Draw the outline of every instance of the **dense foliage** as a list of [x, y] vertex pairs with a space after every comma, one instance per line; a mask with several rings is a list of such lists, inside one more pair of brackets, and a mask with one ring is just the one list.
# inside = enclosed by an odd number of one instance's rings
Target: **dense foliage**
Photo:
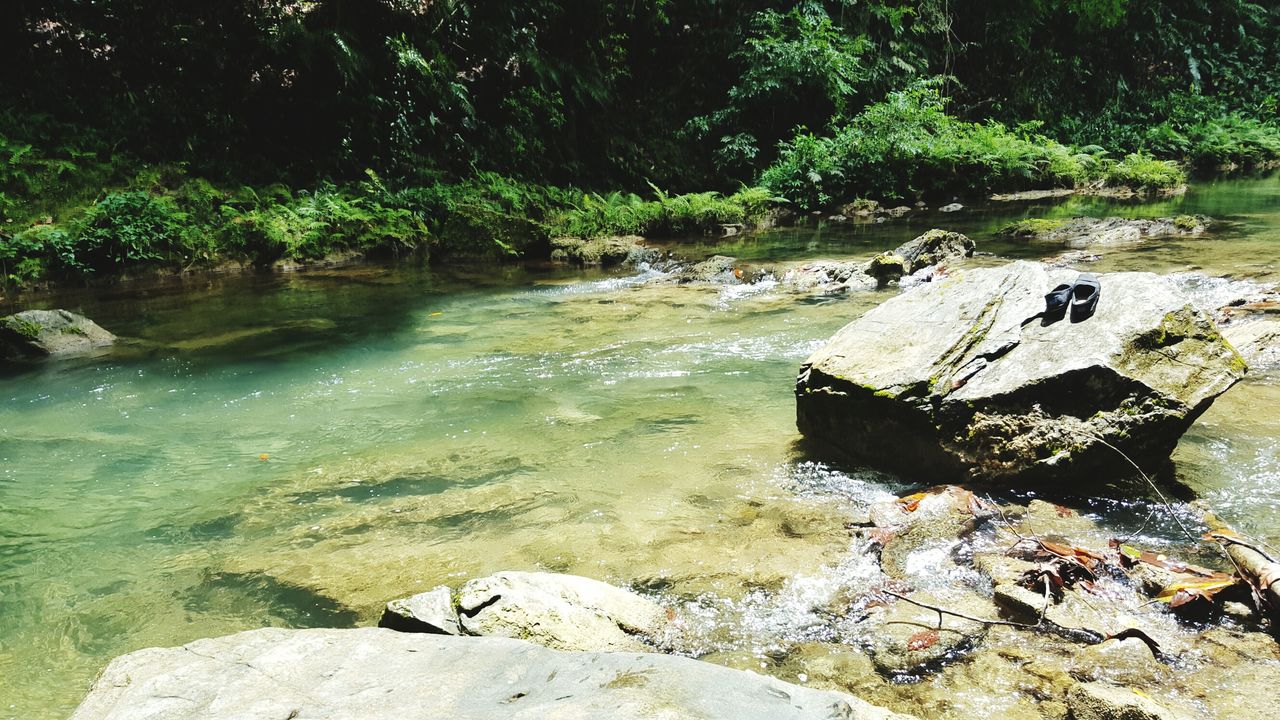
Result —
[[804, 131], [782, 145], [779, 159], [762, 174], [762, 181], [768, 187], [807, 210], [852, 197], [894, 198], [1035, 187], [1072, 187], [1093, 183], [1164, 189], [1180, 185], [1186, 178], [1175, 164], [1135, 153], [1116, 162], [1100, 146], [1068, 147], [1033, 132], [1039, 123], [1028, 123], [1014, 131], [995, 121], [980, 123], [962, 121], [946, 113], [935, 83], [920, 83], [871, 106], [845, 124], [837, 126], [832, 137], [817, 137]]
[[[18, 278], [212, 262], [217, 258], [305, 258], [346, 249], [444, 254], [521, 251], [556, 233], [685, 232], [759, 212], [759, 199], [778, 196], [806, 208], [867, 195], [884, 198], [1086, 183], [1166, 186], [1182, 179], [1169, 159], [1191, 168], [1246, 167], [1280, 158], [1280, 6], [1240, 0], [856, 0], [241, 0], [179, 4], [154, 0], [9, 0], [0, 30], [0, 129], [0, 264]], [[654, 193], [650, 184], [688, 195]], [[161, 175], [181, 167], [182, 181]]]
[[296, 181], [321, 174], [356, 180], [366, 166], [398, 178], [429, 168], [463, 176], [485, 169], [526, 180], [642, 189], [645, 178], [665, 186], [699, 189], [752, 178], [799, 125], [824, 132], [915, 79], [953, 77], [942, 89], [956, 115], [967, 120], [1044, 121], [1043, 132], [1071, 144], [1171, 153], [1206, 160], [1243, 159], [1254, 148], [1274, 148], [1277, 103], [1280, 96], [1280, 6], [1240, 0], [832, 0], [598, 0], [266, 0], [196, 3], [135, 0], [9, 0], [9, 20], [0, 25], [0, 65], [23, 70], [2, 74], [0, 88], [10, 108], [94, 128], [112, 143], [147, 160], [186, 161], [200, 173], [223, 172], [275, 182], [287, 169]]

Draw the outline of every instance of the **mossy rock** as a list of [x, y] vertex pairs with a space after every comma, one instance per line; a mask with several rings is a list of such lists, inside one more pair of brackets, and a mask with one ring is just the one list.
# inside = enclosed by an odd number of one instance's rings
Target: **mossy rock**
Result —
[[116, 338], [91, 320], [65, 310], [30, 310], [0, 318], [0, 357], [12, 360], [81, 354], [112, 345]]

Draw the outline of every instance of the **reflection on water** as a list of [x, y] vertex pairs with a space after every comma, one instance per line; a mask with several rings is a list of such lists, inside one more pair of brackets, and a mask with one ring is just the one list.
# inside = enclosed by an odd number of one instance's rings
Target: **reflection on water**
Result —
[[[0, 718], [65, 717], [106, 660], [121, 652], [261, 626], [341, 626], [372, 621], [380, 604], [392, 597], [502, 569], [543, 569], [584, 574], [691, 601], [710, 617], [705, 653], [808, 642], [808, 615], [793, 612], [856, 582], [867, 569], [850, 553], [845, 521], [868, 501], [931, 481], [927, 471], [904, 479], [812, 464], [796, 446], [791, 389], [797, 365], [835, 330], [888, 295], [798, 298], [771, 284], [731, 288], [660, 285], [627, 273], [577, 273], [514, 267], [444, 272], [379, 268], [199, 282], [197, 287], [71, 295], [44, 303], [76, 307], [128, 340], [107, 356], [38, 367], [0, 378], [0, 671], [5, 691]], [[1040, 250], [993, 240], [994, 228], [1021, 216], [1206, 213], [1233, 223], [1207, 239], [1157, 243], [1106, 254], [1098, 270], [1147, 269], [1274, 283], [1274, 245], [1280, 238], [1280, 181], [1221, 181], [1152, 205], [1078, 198], [1063, 204], [1002, 206], [888, 223], [793, 229], [675, 248], [692, 257], [720, 251], [753, 263], [872, 254], [937, 225], [962, 230], [999, 257], [1041, 256]], [[1280, 503], [1279, 420], [1262, 410], [1280, 401], [1275, 378], [1261, 374], [1230, 391], [1191, 431], [1178, 450], [1179, 477], [1249, 531], [1280, 540], [1272, 515]], [[1119, 492], [1091, 509], [1121, 531], [1148, 507]], [[1196, 276], [1186, 281], [1224, 295], [1239, 291]], [[1167, 542], [1172, 533], [1155, 521], [1151, 543]]]

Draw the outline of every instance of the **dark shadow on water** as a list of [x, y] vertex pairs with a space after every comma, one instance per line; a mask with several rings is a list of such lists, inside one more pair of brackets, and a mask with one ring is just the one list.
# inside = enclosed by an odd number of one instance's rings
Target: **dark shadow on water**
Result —
[[469, 475], [446, 476], [433, 474], [419, 474], [399, 476], [385, 481], [353, 483], [334, 490], [300, 492], [289, 496], [292, 502], [305, 505], [331, 498], [340, 498], [357, 501], [371, 500], [379, 498], [393, 498], [436, 495], [452, 489], [468, 489], [499, 481], [517, 473], [532, 470], [525, 466], [517, 464], [486, 472]]
[[209, 573], [200, 584], [187, 590], [184, 607], [191, 612], [224, 614], [230, 609], [241, 607], [246, 603], [256, 605], [287, 626], [300, 628], [319, 627], [353, 627], [358, 619], [357, 613], [333, 599], [309, 589], [283, 582], [269, 575], [258, 573]]
[[188, 526], [173, 524], [166, 524], [154, 527], [143, 533], [148, 539], [175, 544], [196, 541], [215, 540], [228, 538], [234, 536], [238, 525], [243, 520], [243, 516], [238, 514], [231, 514], [192, 524]]

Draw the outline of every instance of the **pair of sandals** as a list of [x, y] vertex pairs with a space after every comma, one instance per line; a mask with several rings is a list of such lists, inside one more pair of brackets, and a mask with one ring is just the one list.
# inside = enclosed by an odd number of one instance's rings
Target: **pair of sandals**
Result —
[[1062, 319], [1070, 309], [1071, 323], [1077, 323], [1087, 319], [1094, 314], [1100, 296], [1101, 288], [1098, 278], [1090, 273], [1083, 273], [1072, 284], [1060, 284], [1045, 296], [1046, 307], [1043, 316], [1046, 324]]

